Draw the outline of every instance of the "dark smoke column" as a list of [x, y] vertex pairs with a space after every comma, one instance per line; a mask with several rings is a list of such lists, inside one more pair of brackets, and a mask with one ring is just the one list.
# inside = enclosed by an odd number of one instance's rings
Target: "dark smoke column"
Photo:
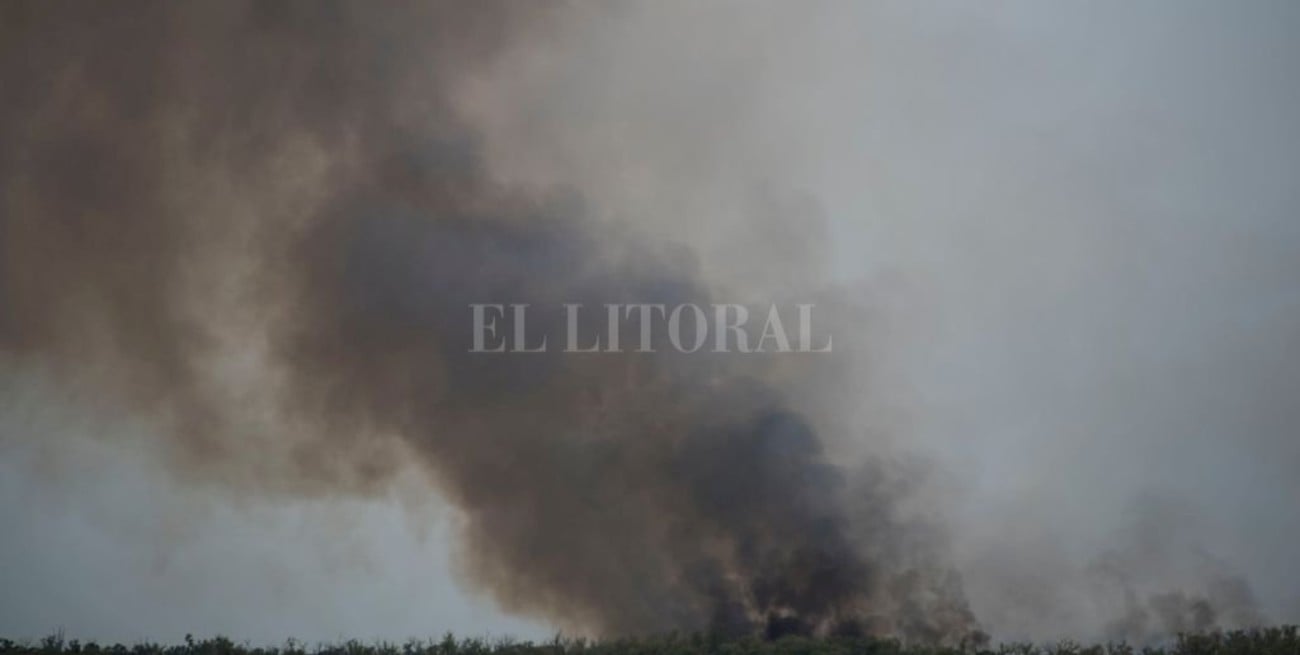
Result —
[[[503, 49], [543, 37], [565, 12], [532, 4], [359, 3], [145, 3], [124, 14], [102, 4], [6, 3], [1, 22], [0, 155], [0, 346], [13, 361], [36, 362], [138, 415], [154, 417], [167, 437], [159, 445], [182, 476], [246, 493], [313, 495], [380, 493], [408, 458], [427, 471], [439, 492], [465, 513], [465, 573], [509, 610], [543, 616], [566, 628], [607, 635], [683, 630], [778, 634], [871, 631], [930, 641], [959, 639], [976, 628], [954, 577], [930, 559], [901, 551], [919, 538], [893, 516], [894, 495], [827, 462], [821, 441], [787, 385], [819, 384], [816, 365], [797, 376], [777, 376], [778, 364], [761, 358], [672, 353], [473, 355], [469, 304], [708, 303], [715, 291], [680, 246], [661, 244], [587, 214], [580, 189], [522, 192], [499, 186], [486, 169], [470, 121], [448, 103], [457, 83]], [[258, 353], [257, 392], [232, 388], [220, 362], [231, 353]], [[538, 329], [562, 334], [560, 314], [532, 317]], [[256, 419], [241, 397], [269, 399]]]

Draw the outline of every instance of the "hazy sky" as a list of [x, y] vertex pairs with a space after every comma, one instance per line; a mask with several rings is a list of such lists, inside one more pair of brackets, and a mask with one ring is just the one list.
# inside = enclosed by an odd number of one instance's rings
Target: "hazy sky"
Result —
[[[1088, 566], [1108, 551], [1131, 554], [1156, 585], [1182, 584], [1208, 568], [1246, 578], [1269, 620], [1300, 622], [1300, 617], [1300, 204], [1300, 3], [1151, 1], [1140, 2], [630, 3], [600, 14], [572, 7], [540, 41], [509, 51], [459, 88], [456, 102], [483, 140], [492, 174], [515, 185], [577, 185], [597, 212], [694, 243], [719, 276], [743, 276], [781, 262], [785, 249], [829, 247], [824, 265], [847, 288], [859, 288], [880, 314], [863, 329], [876, 344], [868, 407], [888, 414], [899, 442], [932, 458], [956, 561], [976, 615], [998, 636], [1097, 635], [1104, 621], [1089, 590]], [[386, 500], [258, 501], [182, 484], [151, 464], [146, 435], [152, 428], [63, 388], [32, 363], [5, 358], [0, 370], [0, 636], [35, 637], [63, 628], [70, 636], [129, 640], [223, 633], [251, 641], [426, 636], [444, 632], [546, 636], [549, 626], [507, 616], [455, 580], [451, 563], [457, 516], [412, 479]], [[772, 237], [753, 215], [754, 196], [765, 192], [807, 199], [811, 244]]]

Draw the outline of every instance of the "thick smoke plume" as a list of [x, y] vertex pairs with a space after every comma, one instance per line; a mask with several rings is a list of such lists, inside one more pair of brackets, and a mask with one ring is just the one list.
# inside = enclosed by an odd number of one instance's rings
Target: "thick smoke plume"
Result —
[[[822, 430], [837, 423], [809, 410], [803, 401], [842, 381], [832, 361], [671, 353], [471, 355], [469, 303], [583, 304], [708, 302], [719, 294], [685, 245], [660, 242], [590, 214], [580, 189], [512, 190], [487, 169], [471, 119], [456, 112], [450, 95], [500, 50], [547, 36], [557, 8], [517, 3], [144, 3], [124, 9], [103, 4], [11, 2], [0, 8], [0, 345], [9, 361], [50, 368], [63, 382], [155, 419], [168, 437], [160, 445], [179, 476], [239, 493], [277, 495], [373, 494], [413, 461], [465, 515], [464, 573], [508, 609], [548, 618], [559, 626], [604, 635], [680, 630], [785, 633], [865, 631], [930, 641], [963, 639], [977, 629], [955, 574], [940, 565], [941, 537], [906, 517], [883, 465], [843, 468], [830, 463]], [[559, 326], [561, 317], [540, 308], [529, 327]]]
[[[1109, 637], [1152, 642], [1177, 631], [1258, 624], [1287, 598], [1260, 573], [1286, 558], [1296, 522], [1279, 498], [1294, 490], [1294, 365], [1276, 352], [1294, 352], [1294, 198], [1277, 171], [1294, 170], [1288, 23], [1259, 8], [1227, 19], [1203, 8], [1092, 6], [1082, 14], [1032, 3], [979, 19], [960, 10], [851, 3], [776, 11], [756, 5], [343, 2], [90, 4], [54, 2], [0, 4], [0, 372], [9, 390], [54, 385], [94, 414], [120, 412], [142, 436], [104, 428], [104, 449], [140, 447], [198, 496], [272, 503], [387, 498], [414, 475], [459, 511], [458, 574], [504, 608], [565, 630], [605, 636], [687, 629], [759, 634], [865, 632], [951, 642], [988, 630], [1006, 638]], [[835, 354], [682, 354], [657, 341], [657, 352], [472, 354], [470, 303], [527, 303], [529, 336], [565, 334], [561, 305], [772, 302], [817, 304], [817, 327], [835, 336]], [[1135, 490], [1192, 485], [1234, 519], [1214, 528], [1178, 525], [1169, 506], [1138, 516], [1129, 535], [1103, 530]], [[0, 448], [25, 437], [46, 451], [74, 450], [73, 437], [4, 415]], [[904, 295], [912, 338], [891, 340], [875, 301]], [[1229, 524], [1250, 541], [1231, 564], [1256, 561], [1251, 590], [1219, 553]], [[848, 258], [870, 259], [871, 294], [845, 293]], [[911, 383], [937, 395], [903, 412], [888, 412]], [[585, 344], [604, 326], [600, 312], [587, 310], [579, 327]], [[838, 214], [871, 214], [850, 230]]]

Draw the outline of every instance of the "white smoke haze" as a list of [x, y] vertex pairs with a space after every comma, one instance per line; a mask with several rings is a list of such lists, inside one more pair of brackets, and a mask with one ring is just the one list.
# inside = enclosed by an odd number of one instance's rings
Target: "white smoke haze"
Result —
[[[0, 635], [130, 639], [221, 633], [256, 642], [481, 633], [541, 636], [558, 629], [605, 635], [666, 628], [750, 627], [728, 602], [765, 607], [736, 577], [780, 586], [807, 569], [765, 572], [725, 544], [804, 552], [725, 512], [727, 488], [764, 498], [765, 488], [715, 475], [711, 463], [745, 440], [622, 447], [618, 442], [705, 424], [722, 435], [777, 395], [779, 441], [796, 472], [843, 467], [843, 484], [815, 484], [796, 495], [815, 511], [767, 518], [829, 528], [882, 580], [820, 600], [795, 589], [771, 592], [815, 623], [869, 615], [904, 636], [953, 638], [973, 626], [999, 639], [1149, 639], [1196, 627], [1300, 622], [1300, 187], [1300, 85], [1294, 80], [1300, 7], [1290, 2], [1168, 2], [1141, 3], [657, 2], [471, 10], [453, 5], [286, 5], [281, 17], [234, 5], [143, 11], [138, 24], [104, 10], [16, 3], [4, 13], [1, 79], [17, 98], [0, 100], [0, 356]], [[434, 275], [465, 271], [464, 281], [418, 289], [434, 309], [519, 287], [528, 299], [628, 301], [628, 294], [732, 302], [817, 302], [833, 315], [837, 360], [684, 361], [571, 365], [562, 386], [628, 380], [628, 390], [590, 392], [609, 415], [583, 409], [589, 395], [528, 387], [553, 364], [502, 372], [444, 356], [470, 312], [444, 317], [402, 294], [408, 263], [432, 261]], [[661, 572], [721, 579], [720, 590], [651, 584]], [[907, 571], [943, 599], [913, 615]], [[87, 54], [138, 32], [143, 45], [96, 64]], [[589, 468], [601, 461], [645, 485], [647, 500]], [[568, 525], [561, 536], [514, 521], [520, 508]], [[707, 545], [672, 533], [671, 519], [717, 531]], [[428, 368], [469, 373], [448, 390]], [[637, 539], [655, 540], [662, 552], [632, 560]], [[348, 258], [390, 262], [349, 277]], [[694, 551], [709, 552], [729, 574], [707, 573]], [[602, 508], [661, 523], [625, 526]], [[518, 437], [517, 423], [565, 434]], [[587, 539], [614, 530], [604, 552]], [[572, 580], [586, 566], [603, 581]], [[658, 428], [630, 418], [660, 413]]]
[[[456, 517], [428, 496], [427, 484], [406, 479], [386, 499], [270, 502], [192, 488], [159, 469], [161, 462], [140, 444], [124, 448], [119, 443], [147, 435], [149, 427], [88, 407], [29, 371], [20, 378], [6, 379], [0, 438], [4, 451], [0, 499], [7, 535], [0, 543], [0, 584], [6, 589], [2, 630], [13, 638], [37, 638], [63, 630], [70, 637], [131, 642], [150, 640], [178, 641], [186, 635], [226, 634], [257, 644], [277, 644], [288, 638], [331, 641], [434, 637], [453, 627], [458, 634], [542, 638], [553, 632], [543, 624], [503, 616], [488, 600], [460, 593], [449, 564]], [[39, 436], [58, 433], [59, 441]]]

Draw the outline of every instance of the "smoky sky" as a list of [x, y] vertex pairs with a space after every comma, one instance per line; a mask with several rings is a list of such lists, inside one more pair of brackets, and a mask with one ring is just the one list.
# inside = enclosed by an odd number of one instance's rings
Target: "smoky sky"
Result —
[[[171, 466], [210, 485], [235, 485], [247, 493], [330, 495], [377, 494], [410, 456], [466, 518], [466, 576], [510, 609], [546, 617], [559, 625], [605, 635], [705, 629], [719, 632], [872, 630], [922, 639], [961, 638], [977, 629], [969, 612], [927, 614], [927, 571], [870, 560], [852, 540], [848, 502], [891, 505], [893, 498], [847, 498], [814, 430], [768, 371], [790, 367], [648, 353], [579, 359], [562, 353], [489, 357], [472, 353], [468, 308], [476, 302], [533, 305], [704, 302], [711, 296], [688, 251], [667, 254], [587, 214], [579, 189], [517, 192], [490, 179], [474, 134], [449, 108], [448, 88], [524, 23], [543, 20], [502, 6], [398, 5], [371, 13], [358, 5], [201, 7], [154, 5], [130, 16], [103, 9], [12, 7], [13, 114], [6, 117], [5, 346], [19, 357], [52, 361], [59, 374], [160, 420]], [[255, 424], [212, 372], [224, 338], [261, 341], [266, 415]], [[290, 208], [277, 171], [264, 171], [294, 137], [311, 142], [326, 166], [312, 203]], [[232, 270], [248, 276], [224, 309], [234, 337], [211, 326], [203, 308]], [[209, 183], [238, 198], [234, 207], [204, 205]], [[883, 524], [868, 531], [885, 543], [904, 527]], [[963, 607], [959, 588], [942, 587], [939, 599]]]
[[[93, 468], [152, 478], [184, 499], [120, 512], [151, 527], [103, 546], [160, 560], [137, 575], [166, 578], [188, 543], [221, 541], [201, 527], [235, 519], [274, 542], [284, 531], [257, 526], [257, 512], [307, 505], [324, 517], [378, 506], [418, 525], [434, 505], [451, 515], [427, 557], [447, 557], [468, 594], [552, 628], [605, 636], [688, 630], [755, 633], [862, 631], [949, 642], [983, 631], [1006, 637], [1104, 636], [1149, 641], [1181, 631], [1292, 619], [1298, 606], [1286, 544], [1296, 531], [1297, 243], [1294, 187], [1297, 91], [1287, 72], [1296, 13], [1285, 5], [997, 5], [985, 13], [950, 5], [820, 3], [813, 6], [384, 2], [91, 5], [11, 2], [0, 12], [0, 316], [7, 488], [26, 490], [4, 508], [28, 532], [5, 551], [18, 565], [65, 529], [37, 508], [86, 505], [83, 476], [106, 490], [133, 486]], [[815, 302], [835, 339], [836, 355], [684, 353], [472, 354], [470, 303], [529, 303], [530, 330], [563, 334], [562, 303]], [[111, 619], [23, 611], [18, 632], [84, 624], [138, 632], [149, 602]], [[338, 570], [299, 575], [304, 596], [345, 595]], [[77, 597], [76, 581], [55, 575], [22, 582]], [[427, 572], [418, 547], [382, 567]], [[201, 566], [214, 579], [243, 564], [215, 558]], [[363, 545], [338, 568], [367, 568]], [[427, 608], [429, 632], [453, 628]], [[366, 541], [340, 518], [339, 539]], [[229, 600], [198, 598], [195, 613]]]

